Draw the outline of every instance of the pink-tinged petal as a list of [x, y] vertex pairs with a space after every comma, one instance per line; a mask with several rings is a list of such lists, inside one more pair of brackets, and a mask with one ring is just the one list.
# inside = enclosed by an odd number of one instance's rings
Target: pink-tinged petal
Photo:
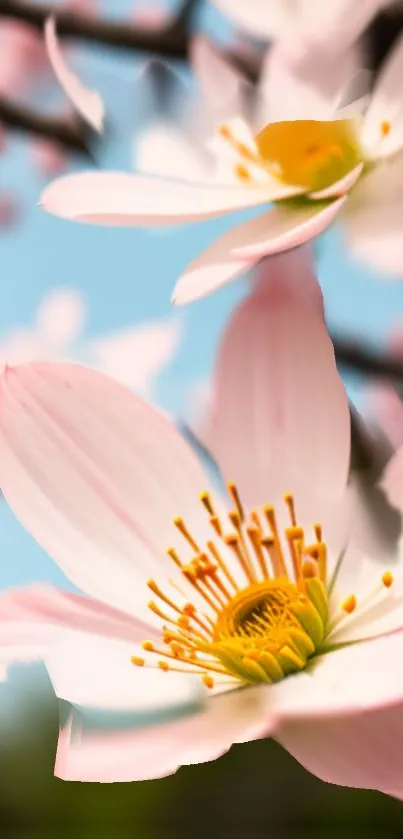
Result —
[[247, 688], [207, 699], [203, 707], [184, 708], [182, 715], [164, 722], [151, 721], [147, 727], [131, 727], [126, 722], [126, 729], [116, 721], [115, 731], [107, 722], [102, 730], [100, 718], [91, 728], [91, 717], [87, 712], [81, 716], [73, 707], [70, 717], [60, 731], [55, 770], [56, 775], [65, 780], [98, 781], [102, 782], [146, 780], [172, 774], [182, 765], [195, 764], [214, 760], [227, 751], [233, 743], [241, 743], [269, 736], [274, 724], [274, 719], [267, 707], [267, 694], [260, 689]]
[[259, 280], [251, 294], [232, 314], [218, 351], [214, 380], [208, 447], [228, 478], [236, 481], [247, 506], [269, 503], [281, 492], [295, 491], [298, 514], [311, 495], [322, 495], [329, 500], [339, 498], [346, 486], [350, 454], [350, 423], [347, 396], [335, 366], [334, 350], [324, 322], [322, 300], [309, 250], [302, 248], [263, 262]]
[[79, 595], [62, 591], [47, 585], [33, 585], [7, 590], [0, 597], [0, 662], [5, 665], [37, 658], [43, 658], [61, 629], [67, 629], [90, 633], [99, 637], [121, 639], [134, 645], [147, 638], [157, 641], [161, 635], [146, 622], [129, 616], [125, 613]]
[[391, 458], [382, 476], [380, 485], [388, 500], [391, 505], [403, 513], [403, 445], [397, 451]]
[[375, 157], [386, 157], [394, 153], [403, 147], [403, 105], [401, 99], [401, 80], [403, 73], [403, 37], [400, 37], [387, 59], [379, 77], [368, 108], [360, 138], [361, 143], [368, 152]]
[[86, 88], [68, 66], [63, 55], [56, 33], [56, 23], [55, 18], [49, 17], [45, 24], [45, 41], [48, 54], [54, 72], [61, 86], [75, 108], [88, 124], [92, 126], [97, 132], [102, 133], [105, 114], [104, 104], [100, 95], [97, 91]]
[[267, 227], [270, 214], [268, 213], [250, 220], [232, 228], [204, 251], [185, 270], [177, 282], [172, 295], [172, 304], [177, 305], [182, 305], [193, 301], [209, 294], [251, 269], [258, 260], [241, 260], [233, 254], [234, 247], [242, 243], [249, 243], [259, 230], [261, 235]]
[[287, 33], [283, 41], [283, 46], [292, 61], [299, 61], [315, 52], [325, 58], [329, 54], [337, 56], [340, 64], [345, 63], [347, 51], [354, 45], [375, 15], [387, 4], [390, 0], [365, 0], [361, 3], [357, 3], [353, 0], [334, 0], [330, 3], [323, 3], [314, 7], [310, 0], [303, 1], [299, 6], [299, 12], [295, 17], [295, 24], [291, 32]]
[[342, 219], [346, 222], [346, 234], [349, 247], [356, 258], [384, 274], [391, 280], [400, 280], [403, 276], [403, 260], [401, 244], [403, 227], [402, 220], [403, 194], [403, 161], [400, 155], [376, 167], [361, 179], [351, 194]]
[[221, 12], [227, 15], [239, 27], [253, 37], [261, 39], [270, 39], [282, 36], [293, 25], [294, 15], [284, 2], [267, 4], [267, 0], [231, 0], [214, 0], [214, 3]]
[[232, 228], [218, 239], [187, 267], [175, 286], [171, 301], [176, 305], [184, 305], [210, 293], [248, 271], [263, 257], [280, 253], [303, 244], [321, 233], [334, 219], [340, 210], [346, 198], [342, 197], [323, 208], [314, 204], [301, 208], [276, 207], [268, 212]]
[[279, 682], [271, 688], [273, 694], [271, 702], [284, 725], [295, 720], [304, 725], [311, 719], [316, 724], [322, 719], [330, 719], [334, 717], [353, 718], [357, 722], [360, 715], [391, 706], [403, 702], [403, 669], [397, 666], [403, 652], [403, 632], [398, 632], [347, 646], [335, 651], [329, 652], [314, 661], [305, 671]]
[[129, 711], [136, 715], [156, 714], [200, 703], [206, 693], [200, 677], [171, 672], [166, 673], [157, 667], [140, 667], [133, 664], [132, 657], [141, 655], [140, 641], [148, 639], [143, 633], [137, 639], [137, 643], [102, 637], [74, 631], [61, 632], [48, 652], [45, 662], [55, 693], [58, 697], [84, 709], [101, 710]]
[[203, 157], [194, 146], [184, 130], [178, 129], [167, 124], [157, 122], [138, 136], [136, 132], [133, 143], [133, 167], [143, 174], [172, 178], [196, 184], [207, 180], [208, 174]]
[[335, 118], [338, 106], [342, 102], [346, 89], [357, 69], [357, 54], [353, 51], [343, 55], [343, 59], [329, 51], [325, 55], [317, 51], [302, 51], [302, 56], [293, 60], [286, 48], [283, 41], [266, 52], [260, 82], [260, 93], [266, 101], [271, 121], [316, 119], [317, 120], [330, 120]]
[[329, 198], [340, 197], [344, 195], [351, 190], [361, 176], [363, 169], [363, 163], [360, 163], [345, 176], [328, 187], [322, 190], [315, 192], [309, 194], [309, 198], [315, 200], [324, 200]]
[[320, 235], [334, 220], [341, 210], [348, 197], [343, 196], [323, 206], [318, 206], [314, 203], [299, 207], [277, 206], [265, 217], [266, 224], [261, 223], [255, 227], [247, 244], [236, 245], [232, 250], [233, 256], [242, 260], [255, 260], [299, 246]]
[[115, 226], [148, 226], [169, 225], [194, 221], [221, 215], [279, 199], [295, 192], [279, 183], [277, 187], [251, 187], [196, 185], [120, 172], [88, 172], [61, 177], [49, 185], [42, 194], [40, 204], [47, 212], [70, 220]]
[[[275, 737], [308, 770], [325, 781], [345, 786], [379, 790], [398, 797], [403, 797], [403, 671], [399, 664], [403, 651], [403, 632], [340, 650], [325, 656], [314, 671], [297, 677], [298, 683], [293, 679], [287, 680], [277, 687], [288, 691], [288, 712], [292, 719], [284, 722]], [[285, 699], [283, 709], [287, 707]]]
[[[381, 708], [374, 711], [358, 714], [350, 718], [337, 717], [333, 719], [286, 724], [278, 737], [279, 741], [304, 768], [325, 782], [353, 788], [377, 790], [400, 799], [403, 797], [403, 702], [388, 708]], [[374, 662], [374, 677], [375, 679], [377, 666]]]
[[232, 106], [235, 113], [239, 113], [241, 105], [242, 89], [246, 88], [246, 78], [238, 71], [224, 58], [222, 54], [206, 36], [196, 35], [192, 40], [190, 54], [191, 64], [203, 97], [211, 108], [218, 108], [224, 104], [227, 108]]
[[168, 546], [177, 544], [187, 559], [188, 549], [172, 524], [174, 518], [182, 514], [189, 528], [203, 542], [210, 529], [198, 495], [208, 484], [197, 458], [167, 419], [142, 400], [108, 377], [80, 365], [43, 362], [7, 368], [1, 380], [0, 445], [0, 481], [3, 493], [18, 518], [79, 588], [100, 600], [139, 616], [148, 615], [146, 579], [156, 574], [175, 576], [175, 568], [164, 554]]

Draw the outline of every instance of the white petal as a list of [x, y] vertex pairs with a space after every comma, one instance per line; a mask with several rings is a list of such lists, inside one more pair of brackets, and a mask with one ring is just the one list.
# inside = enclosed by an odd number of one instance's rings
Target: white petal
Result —
[[196, 764], [216, 759], [228, 750], [234, 742], [245, 742], [269, 735], [275, 722], [267, 707], [267, 699], [264, 692], [254, 689], [245, 689], [208, 699], [202, 708], [188, 707], [188, 715], [179, 711], [177, 720], [172, 713], [172, 720], [137, 728], [124, 723], [118, 728], [119, 718], [114, 728], [106, 724], [102, 731], [101, 718], [97, 717], [95, 725], [88, 713], [79, 715], [74, 707], [70, 717], [60, 730], [55, 772], [57, 776], [66, 780], [99, 781], [103, 782], [144, 780], [165, 776], [173, 773], [182, 765]]
[[83, 708], [120, 711], [127, 710], [133, 714], [133, 721], [140, 725], [143, 718], [164, 714], [178, 708], [191, 706], [202, 701], [205, 692], [200, 678], [178, 673], [165, 673], [158, 668], [135, 666], [131, 660], [133, 655], [141, 655], [140, 638], [134, 643], [72, 631], [62, 631], [46, 656], [45, 663], [57, 697]]
[[[403, 671], [399, 665], [403, 651], [403, 633], [348, 648], [328, 656], [323, 661], [322, 674], [316, 673], [297, 680], [294, 687], [294, 703], [289, 689], [291, 703], [289, 707], [296, 719], [283, 724], [276, 738], [305, 768], [325, 781], [345, 786], [379, 790], [399, 798], [403, 797]], [[315, 717], [314, 710], [320, 703], [323, 707]], [[312, 701], [311, 714], [307, 708]], [[291, 679], [287, 684], [292, 688]]]
[[403, 276], [403, 264], [401, 244], [403, 226], [402, 222], [403, 194], [403, 160], [399, 157], [395, 160], [381, 164], [361, 179], [351, 194], [343, 215], [346, 226], [347, 240], [354, 256], [381, 273], [385, 274], [387, 279], [395, 279], [400, 280]]
[[65, 61], [57, 38], [55, 18], [49, 17], [45, 25], [45, 41], [49, 58], [56, 76], [61, 86], [79, 114], [98, 132], [102, 132], [105, 114], [104, 104], [100, 95], [97, 91], [86, 88], [78, 78], [69, 68]]
[[161, 177], [174, 178], [183, 181], [197, 183], [203, 182], [207, 177], [206, 167], [201, 156], [191, 143], [185, 132], [163, 123], [156, 123], [134, 138], [133, 149], [133, 164], [142, 174], [157, 175]]
[[265, 216], [260, 217], [260, 226], [256, 225], [247, 244], [238, 244], [232, 248], [233, 256], [243, 260], [256, 260], [300, 245], [321, 234], [334, 220], [342, 208], [347, 199], [345, 195], [328, 204], [319, 206], [314, 203], [299, 207], [277, 206]]
[[280, 717], [285, 721], [295, 719], [305, 722], [310, 718], [318, 722], [322, 718], [330, 718], [334, 716], [353, 717], [357, 721], [362, 713], [403, 702], [403, 669], [397, 665], [403, 653], [403, 632], [393, 634], [351, 645], [325, 655], [313, 662], [309, 668], [295, 676], [289, 677], [270, 688], [274, 693], [273, 701]]
[[284, 46], [293, 60], [300, 59], [315, 52], [324, 59], [330, 53], [338, 56], [340, 64], [345, 64], [347, 51], [353, 46], [373, 18], [386, 4], [389, 0], [368, 0], [358, 3], [353, 0], [334, 0], [330, 3], [321, 3], [314, 6], [309, 0], [302, 0], [299, 4], [299, 12], [296, 17], [294, 29], [290, 33], [291, 37], [284, 38]]
[[[403, 148], [403, 105], [401, 95], [401, 80], [403, 72], [403, 37], [400, 37], [387, 59], [378, 79], [366, 116], [360, 139], [367, 152], [376, 157], [385, 157]], [[390, 131], [385, 136], [382, 129], [384, 123], [390, 123]]]
[[346, 199], [342, 197], [324, 208], [313, 204], [303, 208], [293, 208], [277, 207], [240, 225], [231, 229], [217, 240], [189, 265], [176, 284], [172, 298], [173, 304], [180, 305], [190, 302], [208, 294], [251, 269], [263, 257], [279, 253], [296, 247], [319, 235], [335, 218]]
[[160, 634], [148, 624], [102, 604], [79, 595], [65, 592], [47, 585], [31, 585], [7, 590], [0, 597], [0, 679], [6, 677], [8, 666], [20, 662], [26, 662], [44, 658], [62, 628], [79, 630], [100, 637], [118, 638], [136, 644], [147, 637], [159, 641]]
[[354, 53], [347, 53], [341, 61], [339, 56], [330, 52], [325, 56], [321, 53], [310, 51], [306, 53], [301, 61], [292, 61], [283, 43], [280, 43], [266, 53], [260, 83], [260, 94], [266, 100], [271, 121], [316, 119], [317, 120], [330, 120], [335, 118], [338, 105], [342, 100], [347, 83], [355, 73], [357, 61]]
[[41, 195], [41, 207], [54, 215], [73, 220], [113, 226], [146, 226], [169, 225], [205, 219], [261, 204], [287, 196], [289, 190], [280, 184], [275, 190], [257, 187], [195, 185], [119, 172], [87, 172], [63, 177], [50, 184]]
[[224, 105], [233, 109], [235, 114], [239, 109], [242, 89], [246, 87], [246, 81], [243, 75], [238, 71], [224, 58], [222, 53], [215, 47], [213, 43], [204, 36], [197, 35], [191, 40], [190, 51], [190, 56], [192, 68], [196, 75], [196, 78], [202, 94], [208, 105], [213, 108], [218, 108]]
[[199, 257], [188, 266], [178, 280], [173, 292], [172, 301], [175, 305], [182, 305], [193, 301], [209, 294], [252, 268], [258, 260], [242, 260], [234, 255], [233, 248], [241, 242], [250, 242], [257, 232], [267, 228], [269, 214], [265, 214], [232, 228], [201, 253]]
[[[206, 478], [195, 456], [167, 419], [117, 383], [100, 373], [72, 364], [37, 363], [8, 369], [1, 380], [0, 479], [4, 495], [19, 519], [77, 586], [102, 601], [136, 614], [148, 617], [146, 580], [154, 574], [175, 575], [174, 565], [165, 557], [165, 549], [179, 540], [171, 521], [178, 515], [183, 515], [190, 530], [202, 541], [211, 535], [198, 495], [206, 486]], [[186, 542], [180, 538], [180, 546], [187, 556]]]
[[293, 22], [293, 10], [288, 8], [284, 2], [277, 2], [268, 4], [266, 0], [230, 0], [214, 0], [215, 5], [232, 19], [235, 24], [252, 36], [261, 39], [267, 39], [276, 38], [285, 34]]
[[[297, 513], [313, 493], [335, 500], [343, 493], [347, 481], [350, 453], [350, 421], [346, 394], [336, 369], [333, 347], [324, 323], [320, 290], [314, 275], [313, 263], [308, 250], [300, 249], [263, 262], [259, 282], [249, 297], [239, 305], [231, 317], [218, 352], [215, 375], [208, 445], [224, 474], [237, 483], [248, 507], [275, 501], [270, 496], [303, 488], [296, 496]], [[337, 517], [334, 503], [332, 517]], [[315, 519], [321, 514], [318, 508]]]
[[361, 176], [363, 169], [363, 163], [360, 163], [345, 176], [328, 187], [322, 190], [315, 192], [309, 194], [309, 198], [315, 200], [323, 200], [329, 198], [338, 197], [342, 196], [351, 190]]

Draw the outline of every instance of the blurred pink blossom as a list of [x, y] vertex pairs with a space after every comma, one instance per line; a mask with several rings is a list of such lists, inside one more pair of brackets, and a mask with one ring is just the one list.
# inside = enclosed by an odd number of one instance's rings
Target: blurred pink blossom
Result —
[[5, 364], [16, 364], [30, 361], [36, 358], [47, 359], [58, 359], [69, 358], [90, 363], [98, 369], [107, 373], [130, 388], [143, 393], [150, 392], [158, 375], [174, 356], [181, 340], [181, 326], [178, 320], [165, 320], [143, 323], [112, 332], [90, 340], [86, 339], [84, 333], [87, 317], [87, 307], [83, 296], [75, 289], [54, 289], [45, 296], [37, 309], [33, 325], [24, 329], [14, 329], [0, 341], [0, 367]]
[[47, 177], [53, 177], [62, 172], [68, 164], [69, 160], [68, 156], [61, 146], [54, 142], [39, 138], [33, 141], [30, 150], [32, 161], [39, 173]]
[[0, 193], [0, 229], [11, 229], [19, 218], [19, 205], [17, 199], [10, 193]]

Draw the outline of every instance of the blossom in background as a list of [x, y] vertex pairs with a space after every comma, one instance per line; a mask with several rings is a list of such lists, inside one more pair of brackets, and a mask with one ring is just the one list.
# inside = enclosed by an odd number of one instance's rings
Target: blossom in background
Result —
[[314, 4], [309, 0], [276, 0], [272, 3], [265, 0], [250, 0], [246, 3], [242, 0], [213, 0], [216, 7], [230, 18], [238, 26], [252, 36], [259, 39], [278, 40], [293, 60], [305, 56], [312, 50], [322, 50], [340, 52], [351, 46], [365, 29], [378, 12], [392, 5], [391, 0], [361, 0], [360, 4], [352, 0], [331, 0], [331, 2]]
[[[400, 89], [403, 43], [401, 38], [386, 61], [363, 117], [360, 112], [364, 101], [343, 108], [346, 92], [346, 71], [354, 67], [354, 56], [309, 62], [309, 80], [294, 70], [279, 49], [270, 54], [264, 91], [272, 119], [255, 132], [239, 113], [218, 126], [208, 146], [214, 168], [204, 181], [199, 171], [196, 181], [189, 181], [189, 156], [184, 146], [183, 162], [187, 181], [174, 180], [180, 173], [180, 146], [174, 156], [172, 138], [165, 148], [165, 170], [172, 164], [172, 179], [119, 172], [86, 172], [57, 179], [46, 188], [41, 199], [42, 208], [59, 216], [76, 221], [125, 226], [169, 225], [217, 217], [238, 210], [274, 203], [274, 207], [226, 232], [186, 268], [172, 295], [175, 303], [184, 303], [210, 292], [247, 271], [264, 257], [295, 247], [320, 234], [337, 217], [342, 217], [353, 252], [391, 275], [402, 273], [399, 242], [401, 234], [400, 211], [403, 182], [403, 116]], [[237, 96], [239, 80], [204, 41], [198, 49], [198, 68], [206, 82], [220, 92], [222, 101]], [[76, 106], [93, 122], [100, 107], [92, 92], [81, 94], [74, 88]], [[61, 82], [65, 66], [53, 31], [48, 31]], [[164, 143], [159, 144], [159, 161], [164, 157]]]
[[[350, 424], [347, 397], [335, 366], [333, 348], [325, 327], [320, 292], [304, 252], [276, 259], [276, 277], [258, 286], [234, 314], [220, 352], [218, 376], [227, 388], [220, 392], [214, 419], [221, 462], [228, 469], [230, 506], [215, 498], [193, 453], [170, 423], [149, 405], [102, 374], [75, 365], [40, 362], [7, 369], [1, 378], [0, 479], [4, 494], [18, 518], [88, 598], [37, 585], [8, 591], [0, 599], [0, 656], [4, 676], [8, 663], [43, 657], [57, 696], [70, 704], [69, 715], [63, 713], [56, 762], [56, 774], [65, 779], [124, 781], [164, 776], [184, 764], [213, 760], [235, 743], [272, 735], [314, 774], [335, 783], [379, 789], [403, 797], [401, 732], [403, 673], [396, 665], [403, 651], [403, 607], [400, 561], [391, 571], [364, 558], [343, 534], [350, 447]], [[245, 391], [237, 389], [239, 322], [248, 313], [252, 368]], [[238, 419], [222, 434], [227, 417]]]
[[90, 340], [84, 337], [84, 329], [87, 316], [85, 300], [78, 291], [71, 289], [51, 290], [37, 309], [34, 325], [30, 328], [11, 330], [0, 342], [0, 364], [19, 364], [37, 359], [72, 359], [91, 364], [134, 390], [150, 394], [156, 377], [175, 355], [181, 339], [181, 328], [177, 321], [169, 320], [142, 323], [109, 333]]

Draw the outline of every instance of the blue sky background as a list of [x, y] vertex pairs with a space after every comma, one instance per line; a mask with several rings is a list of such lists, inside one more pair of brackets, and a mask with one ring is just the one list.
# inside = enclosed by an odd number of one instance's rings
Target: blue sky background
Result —
[[[53, 288], [76, 288], [85, 295], [89, 311], [87, 338], [94, 338], [112, 330], [149, 320], [179, 318], [182, 324], [183, 338], [178, 354], [160, 376], [154, 397], [163, 408], [181, 418], [188, 412], [190, 395], [195, 386], [208, 378], [218, 338], [231, 309], [245, 292], [245, 283], [240, 281], [205, 299], [180, 310], [171, 310], [170, 297], [174, 284], [185, 264], [232, 223], [231, 219], [173, 229], [167, 233], [99, 228], [72, 224], [46, 215], [36, 205], [44, 182], [31, 166], [25, 140], [14, 139], [6, 156], [0, 158], [0, 185], [18, 192], [23, 201], [24, 213], [20, 222], [12, 232], [0, 233], [0, 257], [2, 292], [0, 311], [0, 340], [13, 329], [28, 327], [43, 296]], [[323, 238], [320, 250], [319, 271], [330, 326], [340, 334], [343, 330], [372, 344], [379, 345], [386, 341], [390, 329], [401, 318], [403, 310], [403, 285], [388, 282], [353, 262], [345, 251], [339, 231], [333, 230]], [[105, 145], [97, 148], [97, 163], [103, 167], [128, 168], [131, 133], [144, 114], [144, 106], [134, 81], [140, 65], [133, 57], [92, 49], [78, 55], [78, 63], [88, 81], [101, 89], [112, 117], [113, 130]], [[41, 579], [68, 586], [61, 573], [14, 520], [5, 503], [0, 504], [0, 588]], [[215, 12], [209, 9], [203, 16], [202, 25], [209, 32], [225, 38], [229, 31]], [[106, 0], [104, 10], [118, 16], [129, 6], [127, 0]], [[55, 102], [54, 88], [41, 92], [41, 104]], [[350, 386], [353, 398], [360, 400], [360, 389], [354, 381]]]

